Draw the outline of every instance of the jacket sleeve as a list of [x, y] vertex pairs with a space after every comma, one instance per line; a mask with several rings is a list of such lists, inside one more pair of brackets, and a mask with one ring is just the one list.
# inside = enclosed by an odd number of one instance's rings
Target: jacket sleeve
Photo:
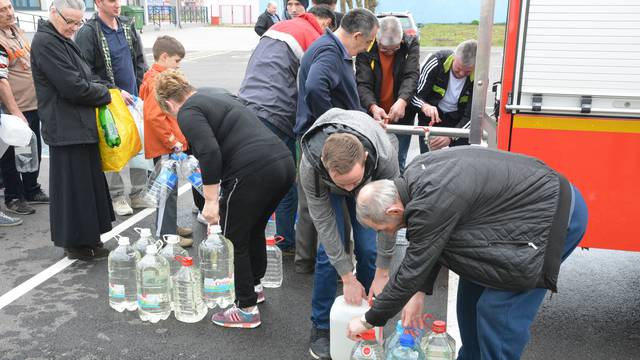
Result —
[[328, 187], [322, 180], [318, 181], [318, 190], [316, 187], [315, 170], [303, 154], [300, 165], [300, 178], [299, 180], [307, 198], [309, 212], [318, 233], [318, 240], [323, 246], [328, 256], [330, 261], [340, 276], [353, 270], [351, 259], [345, 250], [339, 234], [335, 213], [330, 200]]
[[339, 82], [339, 71], [335, 70], [340, 68], [336, 60], [339, 55], [329, 48], [319, 50], [313, 63], [310, 67], [307, 78], [305, 83], [306, 93], [304, 100], [308, 107], [313, 117], [317, 119], [333, 107], [331, 99], [331, 90], [336, 87]]
[[[397, 233], [390, 234], [383, 232], [378, 232], [377, 237], [377, 251], [376, 268], [389, 269], [395, 248]], [[381, 160], [375, 176], [375, 180], [384, 179], [394, 179], [400, 175], [398, 162], [397, 161], [397, 151], [395, 148], [391, 150], [392, 152], [391, 159], [387, 159]]]
[[398, 97], [408, 102], [410, 102], [416, 92], [417, 84], [420, 73], [419, 65], [420, 53], [420, 48], [416, 38], [411, 38], [407, 41], [409, 44], [408, 53], [405, 62], [405, 66], [403, 70], [402, 82], [401, 82], [398, 93]]
[[182, 108], [178, 114], [178, 120], [180, 128], [182, 132], [188, 140], [195, 157], [199, 160], [202, 174], [203, 184], [208, 185], [219, 184], [222, 174], [222, 158], [219, 144], [208, 120], [201, 111], [197, 111], [191, 108], [186, 109]]
[[416, 93], [413, 97], [411, 102], [419, 111], [425, 102], [428, 95], [431, 91], [433, 85], [437, 67], [441, 65], [435, 55], [431, 55], [423, 65], [420, 71], [417, 86]]
[[169, 151], [171, 151], [177, 139], [170, 140], [171, 137], [175, 137], [169, 125], [171, 121], [176, 121], [169, 118], [161, 109], [155, 96], [155, 88], [151, 87], [149, 91], [150, 96], [143, 98], [144, 103], [143, 108], [143, 112], [145, 125], [145, 129], [149, 129], [150, 133], [154, 138], [159, 140], [162, 145]]
[[259, 17], [255, 25], [254, 30], [258, 35], [258, 36], [262, 36], [268, 29], [267, 17], [264, 13], [259, 16]]
[[135, 54], [135, 60], [134, 67], [135, 65], [136, 84], [138, 91], [143, 81], [144, 75], [148, 69], [144, 55], [142, 41], [139, 34], [135, 28], [133, 21], [130, 25], [131, 27], [131, 33], [133, 37], [132, 45], [134, 46]]
[[455, 196], [440, 188], [433, 187], [429, 189], [425, 189], [419, 197], [412, 199], [406, 208], [407, 224], [407, 238], [410, 244], [396, 274], [391, 278], [381, 294], [374, 301], [372, 308], [365, 314], [367, 322], [375, 326], [382, 326], [400, 310], [417, 291], [423, 289], [439, 259], [452, 232], [458, 222], [459, 216], [455, 211], [456, 205]]
[[111, 102], [111, 97], [107, 87], [101, 84], [89, 81], [82, 77], [76, 66], [74, 65], [75, 61], [68, 56], [68, 52], [60, 48], [58, 41], [46, 41], [41, 43], [41, 47], [31, 50], [36, 52], [37, 66], [38, 66], [61, 97], [74, 104], [89, 106], [98, 106], [105, 105]]
[[361, 104], [368, 113], [371, 105], [378, 103], [375, 91], [375, 84], [376, 82], [375, 73], [371, 66], [372, 61], [368, 55], [368, 51], [358, 55], [356, 59], [356, 77], [358, 92], [360, 98]]

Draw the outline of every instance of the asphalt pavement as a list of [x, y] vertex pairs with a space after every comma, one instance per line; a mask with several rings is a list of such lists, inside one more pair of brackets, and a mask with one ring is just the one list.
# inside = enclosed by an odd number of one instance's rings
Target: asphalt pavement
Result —
[[[49, 233], [48, 205], [36, 205], [37, 214], [22, 217], [25, 222], [22, 226], [0, 230], [0, 344], [0, 358], [5, 359], [243, 359], [308, 359], [309, 318], [312, 276], [295, 274], [291, 257], [284, 257], [284, 282], [280, 289], [266, 289], [267, 302], [260, 307], [263, 325], [253, 330], [219, 328], [206, 320], [193, 324], [180, 323], [173, 318], [154, 324], [141, 322], [135, 313], [118, 313], [108, 307], [106, 259], [90, 262], [73, 262], [65, 260], [61, 249], [52, 246]], [[531, 331], [531, 339], [522, 359], [640, 359], [640, 277], [638, 273], [640, 254], [627, 252], [579, 249], [562, 265], [558, 293], [546, 298]], [[181, 68], [196, 86], [223, 86], [233, 92], [238, 90], [250, 53], [247, 49], [229, 51], [205, 48], [188, 52]], [[427, 309], [456, 326], [451, 301], [455, 299], [455, 289], [448, 286], [454, 278], [448, 279], [446, 270], [439, 279], [435, 296], [427, 299]], [[179, 225], [194, 227], [194, 247], [189, 251], [193, 256], [198, 243], [204, 236], [204, 226], [196, 222], [190, 192], [179, 197]], [[155, 214], [145, 211], [130, 217], [118, 217], [116, 232], [135, 238], [132, 227], [151, 227]], [[492, 61], [492, 80], [499, 76], [500, 51], [495, 49]], [[48, 159], [44, 159], [40, 179], [46, 191], [48, 182]], [[401, 259], [405, 246], [400, 241], [394, 260], [396, 264]], [[415, 139], [410, 150], [410, 157], [418, 153]], [[115, 240], [105, 243], [108, 248], [115, 248]], [[433, 50], [423, 48], [423, 55]]]

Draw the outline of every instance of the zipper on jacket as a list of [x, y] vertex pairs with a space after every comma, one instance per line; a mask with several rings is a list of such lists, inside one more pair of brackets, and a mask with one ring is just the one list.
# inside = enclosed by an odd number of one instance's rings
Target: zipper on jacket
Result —
[[521, 241], [493, 241], [488, 243], [489, 246], [493, 246], [495, 244], [505, 244], [525, 246], [525, 245], [534, 249], [536, 250], [539, 248], [533, 242]]

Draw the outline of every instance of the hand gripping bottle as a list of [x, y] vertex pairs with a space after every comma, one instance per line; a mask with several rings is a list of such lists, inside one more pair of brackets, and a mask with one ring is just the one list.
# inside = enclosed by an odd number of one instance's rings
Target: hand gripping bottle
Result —
[[206, 239], [200, 243], [198, 250], [200, 268], [203, 282], [202, 295], [205, 302], [208, 308], [213, 308], [217, 306], [223, 309], [234, 303], [235, 298], [233, 246], [231, 242], [223, 236], [219, 225], [211, 225], [208, 230], [208, 235]]
[[283, 238], [279, 236], [275, 237], [270, 237], [266, 239], [267, 265], [265, 275], [261, 282], [264, 287], [269, 288], [276, 288], [282, 286], [283, 275], [282, 252], [276, 244], [277, 240]]
[[138, 313], [142, 321], [149, 321], [153, 323], [167, 319], [171, 313], [170, 294], [170, 269], [167, 260], [158, 254], [158, 249], [155, 244], [147, 246], [146, 255], [137, 263], [138, 303]]
[[119, 146], [121, 143], [121, 141], [115, 121], [111, 112], [106, 105], [99, 107], [98, 116], [99, 122], [103, 130], [106, 144], [111, 148]]
[[414, 338], [411, 334], [407, 333], [401, 335], [398, 342], [394, 348], [387, 350], [391, 352], [387, 356], [387, 360], [422, 360], [421, 352], [417, 349], [415, 345]]
[[118, 237], [118, 247], [114, 250], [110, 252], [108, 259], [109, 297], [109, 306], [119, 312], [123, 312], [124, 310], [133, 311], [137, 309], [137, 304], [136, 263], [140, 258], [139, 253], [132, 248], [129, 243], [129, 238], [125, 237]]
[[133, 247], [140, 255], [140, 257], [144, 257], [146, 254], [146, 250], [148, 245], [155, 245], [156, 241], [153, 237], [150, 229], [146, 228], [134, 228], [134, 231], [140, 235], [139, 239], [133, 243]]
[[206, 316], [208, 309], [202, 298], [201, 285], [202, 287], [200, 272], [193, 265], [193, 260], [191, 257], [178, 255], [174, 257], [181, 265], [176, 274], [172, 277], [173, 299], [175, 299], [174, 312], [175, 318], [179, 321], [187, 323], [193, 323], [198, 322]]
[[437, 320], [433, 322], [432, 329], [432, 333], [423, 344], [426, 345], [423, 349], [426, 359], [433, 360], [451, 360], [455, 359], [456, 353], [456, 348], [455, 341], [446, 331], [446, 322]]
[[384, 355], [383, 350], [379, 343], [376, 341], [375, 330], [371, 329], [364, 332], [361, 335], [362, 340], [357, 343], [353, 348], [350, 359], [353, 360], [384, 360]]

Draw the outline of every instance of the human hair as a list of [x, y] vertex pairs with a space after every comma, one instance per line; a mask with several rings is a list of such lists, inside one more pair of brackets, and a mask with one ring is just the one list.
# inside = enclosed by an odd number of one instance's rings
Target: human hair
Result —
[[325, 5], [332, 6], [337, 4], [337, 0], [314, 0], [312, 1], [314, 5]]
[[346, 133], [336, 133], [329, 136], [326, 140], [322, 150], [322, 161], [327, 171], [343, 175], [352, 170], [355, 164], [364, 162], [366, 154], [363, 146], [356, 136]]
[[378, 26], [378, 20], [374, 14], [370, 10], [362, 8], [357, 8], [348, 12], [342, 19], [340, 26], [343, 30], [350, 34], [354, 34], [358, 32], [362, 33], [366, 37], [370, 36], [372, 31]]
[[317, 5], [309, 9], [308, 12], [309, 13], [313, 14], [316, 18], [321, 19], [331, 19], [331, 27], [335, 26], [336, 20], [335, 14], [328, 5], [321, 4], [323, 5]]
[[399, 198], [398, 192], [394, 182], [388, 179], [384, 179], [371, 182], [365, 185], [360, 191], [357, 198], [356, 210], [357, 214], [357, 218], [360, 223], [364, 223], [364, 219], [377, 224], [387, 223], [389, 219], [386, 210], [392, 206]]
[[167, 55], [172, 56], [177, 55], [182, 59], [185, 55], [185, 48], [179, 41], [174, 38], [170, 36], [165, 35], [163, 36], [159, 36], [154, 43], [152, 50], [153, 56], [155, 61], [158, 61], [162, 53], [166, 53]]
[[455, 58], [459, 59], [464, 66], [474, 66], [476, 57], [477, 47], [477, 41], [472, 39], [471, 40], [467, 40], [461, 43], [456, 47], [455, 52]]
[[169, 112], [169, 111], [166, 105], [166, 101], [171, 100], [179, 102], [183, 102], [189, 94], [196, 89], [190, 84], [186, 78], [179, 70], [169, 69], [160, 73], [156, 77], [155, 83], [156, 99], [159, 105], [164, 112]]
[[57, 10], [61, 11], [65, 9], [71, 9], [83, 11], [85, 10], [85, 5], [84, 1], [80, 0], [54, 0], [52, 4], [52, 6], [56, 8]]
[[379, 20], [379, 29], [377, 33], [377, 40], [379, 45], [387, 46], [400, 44], [402, 40], [403, 34], [402, 24], [398, 18], [394, 16], [388, 16]]
[[276, 2], [274, 1], [268, 1], [267, 6], [267, 8], [271, 6], [276, 6], [276, 7], [278, 6]]

